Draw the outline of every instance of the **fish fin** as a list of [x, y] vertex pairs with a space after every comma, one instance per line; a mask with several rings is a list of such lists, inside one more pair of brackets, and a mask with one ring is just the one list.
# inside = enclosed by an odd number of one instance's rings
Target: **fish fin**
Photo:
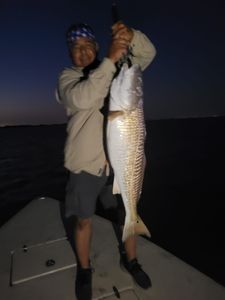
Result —
[[122, 241], [124, 242], [128, 238], [133, 235], [144, 235], [150, 238], [151, 236], [150, 232], [149, 231], [144, 223], [139, 216], [138, 216], [136, 221], [129, 221], [129, 220], [126, 216], [125, 221], [125, 223], [123, 231]]
[[121, 194], [119, 186], [115, 176], [114, 175], [113, 188], [113, 194]]
[[124, 114], [124, 112], [122, 111], [109, 111], [108, 118], [108, 120], [112, 120], [119, 116]]

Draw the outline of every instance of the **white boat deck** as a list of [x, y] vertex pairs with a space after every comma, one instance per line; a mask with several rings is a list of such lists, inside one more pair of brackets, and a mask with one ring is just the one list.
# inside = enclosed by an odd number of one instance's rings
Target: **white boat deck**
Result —
[[[15, 216], [0, 228], [0, 299], [5, 300], [69, 300], [76, 299], [74, 293], [74, 286], [76, 270], [76, 260], [72, 248], [68, 242], [60, 211], [60, 202], [50, 198], [40, 198], [32, 201]], [[156, 245], [141, 237], [138, 238], [138, 258], [151, 278], [153, 286], [147, 290], [143, 290], [135, 285], [130, 275], [122, 271], [119, 266], [118, 242], [110, 222], [95, 215], [94, 220], [94, 230], [91, 257], [93, 266], [95, 270], [93, 274], [93, 299], [103, 299], [114, 300], [118, 299], [129, 300], [135, 299], [144, 300], [225, 300], [225, 288], [208, 277], [182, 261]], [[55, 265], [47, 267], [45, 262], [51, 259], [55, 261]], [[119, 293], [119, 297], [115, 292], [115, 288]]]

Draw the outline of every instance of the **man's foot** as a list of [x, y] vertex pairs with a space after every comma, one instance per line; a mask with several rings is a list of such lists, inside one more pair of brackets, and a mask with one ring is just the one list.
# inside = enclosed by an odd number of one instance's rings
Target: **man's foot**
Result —
[[126, 252], [123, 246], [119, 246], [120, 258], [120, 264], [122, 268], [124, 267], [132, 276], [135, 282], [141, 287], [145, 289], [146, 289], [152, 286], [151, 280], [148, 275], [144, 272], [141, 266], [138, 262], [136, 258], [130, 261], [128, 261], [127, 257]]
[[80, 267], [77, 267], [76, 284], [75, 289], [76, 295], [78, 300], [91, 300], [92, 298], [92, 268], [86, 268], [84, 269]]
[[123, 264], [123, 265], [129, 273], [130, 273], [134, 280], [138, 285], [144, 289], [150, 288], [152, 285], [151, 281], [149, 277], [143, 270], [141, 266], [138, 262], [136, 258], [128, 262], [124, 263]]

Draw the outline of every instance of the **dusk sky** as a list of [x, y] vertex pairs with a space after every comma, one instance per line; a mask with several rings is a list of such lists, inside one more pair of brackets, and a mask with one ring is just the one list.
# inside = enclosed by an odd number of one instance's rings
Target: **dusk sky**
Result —
[[[117, 0], [118, 6], [121, 19], [129, 26], [142, 31], [150, 38], [157, 50], [157, 55], [152, 63], [144, 73], [144, 91], [145, 113], [146, 119], [153, 119], [225, 115], [225, 84], [224, 80], [225, 66], [225, 16], [224, 1], [181, 1]], [[0, 47], [1, 51], [0, 60], [0, 125], [9, 124], [42, 124], [61, 123], [66, 121], [65, 113], [62, 106], [57, 103], [54, 96], [58, 75], [63, 68], [70, 65], [65, 39], [65, 32], [70, 24], [82, 21], [88, 23], [94, 28], [97, 39], [100, 45], [100, 58], [105, 57], [110, 39], [110, 28], [112, 24], [111, 13], [111, 7], [112, 1], [108, 0], [60, 0], [37, 0], [32, 1], [0, 0]]]

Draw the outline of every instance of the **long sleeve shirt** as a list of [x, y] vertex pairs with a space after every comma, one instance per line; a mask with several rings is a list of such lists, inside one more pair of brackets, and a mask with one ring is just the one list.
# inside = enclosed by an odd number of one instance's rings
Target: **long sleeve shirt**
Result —
[[[84, 171], [94, 175], [101, 176], [105, 165], [106, 159], [103, 142], [103, 116], [100, 110], [104, 106], [104, 101], [109, 92], [110, 86], [117, 68], [110, 59], [104, 58], [98, 67], [91, 72], [86, 80], [80, 80], [83, 76], [83, 69], [75, 66], [63, 70], [59, 77], [58, 86], [57, 98], [64, 106], [66, 110], [68, 118], [67, 133], [67, 137], [64, 150], [65, 156], [64, 160], [66, 168], [72, 172], [77, 173]], [[148, 38], [140, 31], [134, 30], [134, 35], [131, 43], [132, 53], [131, 60], [133, 64], [138, 63], [143, 71], [148, 66], [153, 59], [156, 53], [155, 48]]]

